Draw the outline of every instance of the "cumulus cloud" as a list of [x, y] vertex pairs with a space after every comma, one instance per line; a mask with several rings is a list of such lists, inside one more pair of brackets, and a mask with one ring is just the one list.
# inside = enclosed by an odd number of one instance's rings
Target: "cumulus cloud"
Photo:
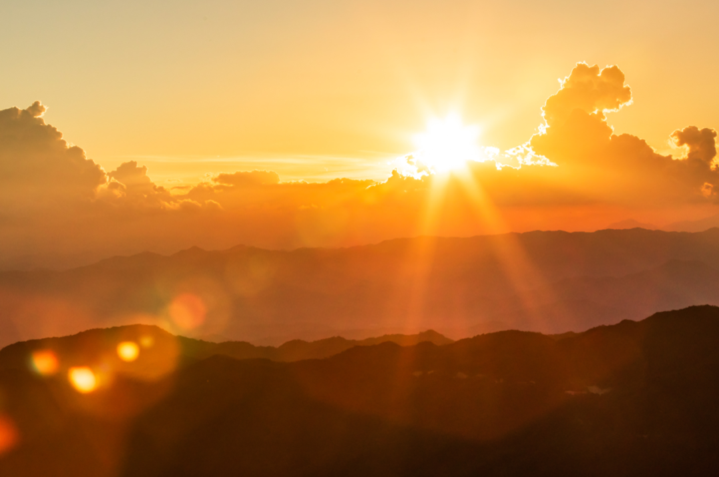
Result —
[[588, 192], [606, 200], [627, 203], [666, 203], [705, 200], [716, 195], [711, 192], [719, 182], [719, 174], [712, 166], [716, 151], [715, 143], [716, 131], [691, 126], [674, 132], [671, 137], [677, 146], [686, 146], [688, 153], [686, 157], [675, 158], [656, 153], [644, 140], [629, 134], [615, 135], [607, 120], [606, 113], [616, 111], [631, 103], [631, 90], [625, 83], [624, 74], [615, 66], [602, 69], [579, 62], [568, 77], [563, 80], [559, 91], [548, 99], [543, 109], [544, 124], [530, 142], [533, 150], [571, 173], [575, 181], [584, 182]]
[[109, 173], [109, 178], [114, 182], [121, 184], [124, 188], [124, 193], [118, 197], [123, 205], [131, 205], [137, 207], [176, 208], [176, 199], [165, 188], [155, 185], [148, 175], [146, 166], [138, 166], [137, 161], [131, 161], [122, 164], [115, 170]]
[[713, 162], [717, 152], [716, 147], [715, 139], [717, 135], [716, 131], [708, 128], [700, 129], [695, 126], [690, 126], [681, 130], [677, 130], [672, 133], [671, 137], [677, 146], [686, 146], [688, 150], [687, 159], [689, 162], [703, 165], [707, 165], [713, 168]]
[[109, 174], [110, 177], [124, 184], [125, 186], [146, 191], [150, 189], [154, 189], [154, 185], [147, 175], [147, 170], [146, 166], [139, 167], [136, 161], [131, 161], [122, 164], [114, 171]]
[[[631, 92], [619, 67], [600, 68], [579, 63], [561, 83], [560, 89], [547, 100], [542, 110], [543, 126], [526, 144], [500, 155], [490, 153], [485, 162], [470, 162], [462, 174], [437, 175], [410, 155], [405, 157], [407, 170], [393, 171], [385, 181], [338, 179], [320, 183], [283, 182], [276, 172], [260, 170], [211, 175], [199, 185], [174, 187], [172, 192], [153, 183], [145, 167], [132, 160], [107, 173], [79, 148], [67, 144], [61, 133], [42, 119], [45, 108], [39, 101], [24, 110], [12, 108], [0, 112], [0, 266], [7, 267], [7, 257], [35, 254], [80, 256], [92, 258], [150, 250], [167, 253], [195, 245], [210, 248], [227, 248], [241, 243], [264, 247], [341, 246], [423, 234], [460, 235], [541, 229], [592, 230], [624, 218], [621, 210], [674, 209], [709, 206], [718, 199], [719, 173], [716, 168], [716, 131], [690, 126], [673, 132], [670, 139], [687, 153], [679, 158], [657, 154], [644, 140], [629, 134], [615, 134], [606, 117], [631, 103]], [[660, 224], [661, 216], [646, 217], [632, 211], [631, 215]], [[497, 167], [509, 156], [512, 167]]]
[[606, 121], [605, 113], [615, 111], [631, 102], [631, 90], [625, 83], [624, 75], [615, 65], [601, 70], [596, 65], [591, 67], [584, 63], [580, 63], [575, 66], [570, 75], [560, 82], [561, 86], [558, 92], [548, 98], [542, 110], [542, 115], [545, 121], [540, 128], [540, 133], [532, 137], [530, 143], [533, 150], [537, 153], [560, 165], [575, 164], [591, 165], [598, 160], [602, 162], [611, 162], [617, 155], [605, 150], [610, 147], [613, 131]]
[[40, 101], [35, 101], [31, 106], [26, 109], [27, 113], [28, 113], [33, 117], [38, 118], [40, 117], [46, 112], [47, 108], [43, 105], [42, 105]]
[[122, 209], [193, 210], [207, 206], [211, 209], [217, 209], [217, 204], [187, 201], [173, 196], [170, 192], [154, 184], [147, 174], [147, 168], [133, 161], [122, 164], [115, 170], [107, 173], [96, 163], [87, 157], [81, 147], [69, 145], [58, 130], [44, 121], [42, 117], [47, 108], [38, 101], [25, 109], [11, 108], [0, 111], [0, 208], [7, 221], [61, 221], [104, 211], [106, 205], [111, 205], [114, 210]]
[[543, 116], [549, 126], [561, 126], [575, 110], [599, 116], [606, 112], [617, 111], [623, 106], [630, 104], [632, 99], [630, 87], [624, 84], [625, 78], [624, 74], [615, 66], [608, 67], [601, 70], [596, 65], [591, 67], [584, 63], [578, 63], [570, 75], [561, 81], [561, 87], [559, 91], [548, 99], [543, 109]]
[[26, 109], [12, 108], [0, 111], [0, 182], [2, 206], [7, 207], [19, 206], [23, 199], [36, 204], [69, 200], [88, 199], [93, 197], [98, 187], [106, 182], [106, 175], [100, 166], [91, 160], [87, 159], [83, 150], [75, 146], [69, 146], [57, 129], [45, 123], [42, 116], [46, 109], [40, 102], [36, 102]]

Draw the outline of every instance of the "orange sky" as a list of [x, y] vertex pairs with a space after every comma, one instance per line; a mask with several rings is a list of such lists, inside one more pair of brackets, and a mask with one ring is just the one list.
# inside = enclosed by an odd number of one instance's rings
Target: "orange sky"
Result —
[[[128, 1], [118, 5], [76, 1], [52, 3], [9, 1], [0, 6], [0, 16], [13, 19], [0, 32], [0, 48], [6, 65], [0, 97], [0, 224], [1, 266], [46, 262], [75, 264], [113, 254], [150, 250], [169, 252], [194, 245], [213, 248], [244, 243], [266, 247], [341, 246], [420, 234], [459, 235], [540, 229], [592, 230], [631, 218], [658, 226], [716, 215], [715, 128], [719, 118], [713, 63], [706, 58], [718, 35], [712, 21], [719, 8], [714, 2], [601, 2], [423, 2], [325, 1], [211, 2]], [[515, 166], [498, 170], [493, 161], [463, 165], [446, 176], [443, 160], [418, 150], [417, 137], [433, 118], [444, 118], [452, 112], [477, 131], [473, 143], [482, 159], [495, 159]], [[457, 143], [445, 141], [432, 153], [437, 156]], [[504, 153], [521, 145], [521, 155]]]
[[[621, 1], [588, 2], [516, 0], [503, 2], [331, 0], [209, 1], [129, 0], [121, 3], [74, 0], [55, 2], [7, 0], [0, 5], [0, 17], [10, 19], [0, 32], [0, 52], [4, 63], [0, 108], [23, 107], [38, 99], [50, 107], [46, 119], [107, 170], [133, 158], [149, 166], [150, 177], [160, 182], [178, 177], [197, 182], [204, 174], [256, 168], [256, 160], [278, 155], [271, 167], [287, 179], [317, 179], [332, 171], [338, 176], [385, 178], [387, 160], [411, 151], [411, 135], [423, 129], [428, 116], [459, 109], [466, 122], [481, 124], [483, 144], [506, 149], [523, 143], [538, 128], [540, 108], [577, 61], [620, 65], [636, 92], [634, 105], [611, 120], [617, 130], [642, 136], [655, 148], [668, 149], [666, 138], [673, 130], [693, 124], [708, 128], [717, 123], [719, 96], [713, 94], [717, 69], [707, 56], [719, 37], [713, 20], [719, 12], [717, 2]], [[306, 158], [302, 167], [282, 163], [297, 157]], [[348, 167], [346, 157], [364, 161]]]

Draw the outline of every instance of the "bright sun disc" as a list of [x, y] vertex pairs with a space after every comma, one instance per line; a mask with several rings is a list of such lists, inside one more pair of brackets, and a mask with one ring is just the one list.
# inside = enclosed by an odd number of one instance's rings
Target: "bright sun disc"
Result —
[[480, 129], [476, 126], [468, 126], [463, 124], [459, 116], [452, 114], [443, 119], [432, 118], [428, 123], [426, 132], [415, 136], [414, 141], [417, 148], [416, 158], [425, 165], [435, 170], [446, 171], [463, 167], [466, 162], [481, 160], [481, 150], [477, 143]]

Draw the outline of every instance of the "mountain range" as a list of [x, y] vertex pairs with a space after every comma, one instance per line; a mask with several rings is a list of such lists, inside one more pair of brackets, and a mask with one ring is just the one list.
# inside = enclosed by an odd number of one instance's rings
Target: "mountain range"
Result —
[[352, 340], [392, 333], [413, 334], [430, 328], [452, 338], [512, 328], [554, 334], [581, 330], [600, 325], [640, 319], [654, 312], [704, 304], [719, 305], [719, 229], [690, 233], [634, 229], [600, 231], [591, 233], [535, 232], [466, 238], [421, 237], [341, 249], [306, 249], [275, 251], [242, 246], [223, 251], [206, 251], [194, 248], [167, 257], [150, 253], [108, 259], [89, 266], [63, 271], [0, 271], [0, 300], [4, 305], [0, 321], [0, 346], [27, 339], [73, 334], [87, 329], [137, 323], [154, 324], [178, 334], [213, 341], [247, 341], [259, 345], [277, 345], [294, 339], [315, 340], [340, 335]]
[[[506, 331], [486, 334], [438, 345], [427, 341], [404, 347], [390, 341], [350, 348], [326, 358], [283, 362], [265, 359], [234, 359], [226, 346], [177, 337], [153, 326], [133, 326], [89, 331], [74, 336], [16, 343], [0, 351], [0, 421], [14, 432], [14, 446], [0, 457], [0, 474], [20, 477], [42, 475], [85, 477], [124, 476], [325, 476], [548, 475], [556, 476], [715, 475], [719, 470], [717, 427], [719, 423], [719, 307], [703, 306], [655, 314], [644, 320], [597, 327], [584, 332], [550, 336], [532, 332]], [[96, 372], [98, 387], [91, 393], [78, 393], [67, 381], [67, 370], [81, 365]], [[53, 353], [58, 363], [54, 374], [37, 374], [28, 366], [37, 352]], [[120, 360], [114, 349], [123, 342], [140, 343], [139, 355], [131, 362]]]

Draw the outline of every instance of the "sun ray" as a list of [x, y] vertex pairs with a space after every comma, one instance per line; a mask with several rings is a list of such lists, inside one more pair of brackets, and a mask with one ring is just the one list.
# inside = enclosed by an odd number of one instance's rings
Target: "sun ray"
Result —
[[[537, 322], [543, 321], [538, 313], [534, 311], [539, 303], [534, 303], [531, 298], [522, 292], [534, 288], [539, 284], [544, 282], [537, 268], [532, 262], [519, 240], [517, 234], [508, 234], [503, 237], [504, 246], [495, 250], [504, 274], [509, 280], [516, 294], [521, 305], [532, 321]], [[456, 178], [470, 198], [470, 202], [474, 208], [480, 215], [480, 219], [493, 230], [510, 230], [490, 198], [485, 191], [477, 177], [471, 174], [456, 174]], [[556, 300], [545, 293], [543, 302], [552, 302]], [[472, 323], [467, 323], [468, 328]], [[544, 325], [544, 322], [536, 324]]]

